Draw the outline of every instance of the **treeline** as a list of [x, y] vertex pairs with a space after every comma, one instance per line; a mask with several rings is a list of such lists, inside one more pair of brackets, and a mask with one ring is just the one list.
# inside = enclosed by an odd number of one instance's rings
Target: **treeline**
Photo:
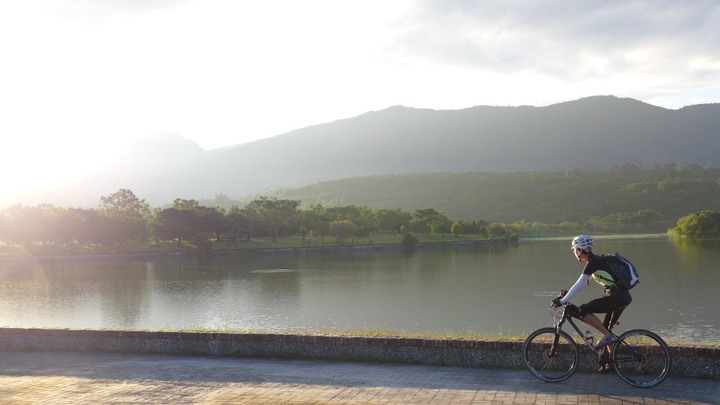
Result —
[[91, 244], [112, 245], [152, 240], [161, 241], [174, 240], [181, 244], [185, 239], [200, 244], [210, 241], [242, 240], [251, 237], [277, 237], [290, 235], [313, 236], [321, 238], [330, 237], [338, 243], [344, 243], [348, 238], [363, 237], [376, 233], [392, 234], [413, 232], [422, 233], [433, 232], [446, 233], [451, 232], [486, 236], [490, 233], [498, 236], [504, 234], [505, 226], [501, 224], [490, 224], [484, 221], [453, 220], [444, 213], [431, 208], [416, 211], [412, 214], [398, 209], [372, 209], [351, 205], [336, 207], [313, 206], [300, 210], [301, 201], [266, 197], [256, 198], [243, 207], [234, 206], [229, 209], [202, 205], [196, 200], [176, 199], [171, 207], [154, 209], [144, 200], [137, 197], [131, 190], [121, 189], [115, 193], [101, 197], [98, 209], [65, 208], [47, 204], [32, 206], [15, 205], [0, 212], [0, 240], [10, 244], [52, 243], [57, 244]]
[[[632, 217], [643, 211], [656, 216], [653, 227], [644, 231], [662, 232], [675, 225], [677, 220], [691, 212], [706, 210], [720, 211], [720, 169], [677, 163], [669, 163], [649, 168], [633, 165], [623, 165], [604, 170], [577, 168], [561, 172], [528, 172], [494, 173], [489, 172], [427, 173], [370, 176], [322, 182], [298, 188], [279, 190], [267, 195], [282, 198], [299, 200], [306, 204], [342, 205], [353, 204], [372, 208], [397, 207], [412, 213], [415, 208], [436, 207], [454, 218], [482, 218], [495, 222], [511, 223], [522, 220], [547, 224], [557, 224], [567, 221], [583, 224], [587, 222], [618, 223], [630, 224], [623, 231], [634, 232], [639, 231]], [[226, 203], [218, 200], [219, 205]]]
[[176, 199], [170, 207], [154, 208], [127, 189], [122, 189], [110, 195], [101, 197], [98, 208], [92, 209], [58, 207], [50, 204], [31, 206], [18, 205], [7, 208], [0, 212], [0, 240], [8, 244], [26, 244], [39, 243], [92, 245], [97, 244], [109, 246], [135, 241], [191, 241], [197, 245], [206, 244], [210, 241], [235, 241], [258, 237], [300, 236], [304, 239], [310, 236], [342, 244], [349, 240], [380, 234], [440, 233], [474, 235], [482, 237], [507, 238], [528, 235], [572, 234], [591, 230], [595, 232], [642, 232], [662, 228], [663, 233], [668, 229], [666, 221], [662, 215], [652, 210], [642, 210], [632, 214], [615, 214], [605, 217], [592, 217], [582, 224], [568, 221], [557, 224], [545, 224], [523, 220], [510, 223], [490, 222], [482, 219], [470, 220], [452, 218], [444, 212], [433, 208], [415, 209], [412, 213], [398, 208], [385, 208], [371, 209], [366, 206], [347, 205], [327, 207], [319, 203], [301, 209], [301, 201], [264, 196], [254, 199], [242, 207], [233, 206], [229, 209], [216, 206], [205, 206], [196, 200]]

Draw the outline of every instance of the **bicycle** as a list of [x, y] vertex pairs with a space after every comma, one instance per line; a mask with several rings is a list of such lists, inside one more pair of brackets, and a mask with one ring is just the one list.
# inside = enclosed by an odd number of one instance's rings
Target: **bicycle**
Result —
[[[526, 365], [535, 377], [548, 382], [559, 382], [569, 379], [577, 369], [579, 358], [579, 345], [562, 327], [566, 321], [570, 324], [590, 350], [597, 355], [597, 361], [601, 371], [605, 371], [612, 367], [621, 379], [632, 386], [645, 388], [656, 386], [666, 379], [671, 370], [671, 353], [663, 339], [653, 332], [642, 329], [630, 330], [622, 334], [613, 342], [604, 348], [596, 349], [589, 337], [583, 334], [573, 319], [579, 319], [579, 308], [573, 304], [567, 303], [560, 307], [549, 310], [555, 319], [554, 326], [538, 329], [529, 335], [523, 346], [523, 357]], [[607, 315], [604, 324], [611, 332], [623, 309]]]

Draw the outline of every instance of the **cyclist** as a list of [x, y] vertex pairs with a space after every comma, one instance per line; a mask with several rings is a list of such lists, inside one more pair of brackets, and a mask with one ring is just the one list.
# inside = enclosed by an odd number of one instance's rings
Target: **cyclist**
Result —
[[606, 262], [601, 256], [593, 255], [592, 250], [594, 243], [593, 237], [585, 235], [579, 235], [572, 240], [571, 247], [578, 261], [585, 264], [583, 271], [577, 280], [564, 297], [558, 297], [552, 301], [552, 306], [559, 306], [568, 302], [586, 285], [591, 277], [604, 287], [604, 293], [602, 297], [589, 301], [579, 307], [579, 318], [602, 333], [603, 339], [598, 342], [596, 349], [604, 347], [613, 342], [618, 337], [609, 331], [595, 314], [600, 313], [605, 313], [607, 322], [609, 323], [609, 315], [615, 311], [621, 311], [631, 303], [632, 298], [629, 292], [621, 287]]

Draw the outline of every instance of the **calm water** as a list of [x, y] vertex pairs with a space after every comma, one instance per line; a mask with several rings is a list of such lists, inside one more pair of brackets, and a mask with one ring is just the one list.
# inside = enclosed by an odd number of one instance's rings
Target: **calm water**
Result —
[[[399, 252], [336, 254], [301, 257], [293, 256], [229, 257], [201, 260], [182, 258], [18, 263], [0, 262], [0, 326], [91, 328], [162, 328], [205, 327], [275, 330], [298, 329], [347, 329], [368, 328], [413, 332], [472, 332], [492, 334], [524, 334], [553, 322], [546, 308], [559, 289], [571, 287], [581, 270], [565, 240], [524, 242], [512, 247], [431, 250], [405, 254]], [[719, 283], [720, 241], [675, 243], [664, 239], [598, 240], [598, 252], [622, 252], [640, 268], [641, 284], [633, 290], [634, 301], [621, 320], [621, 329], [641, 327], [655, 330], [667, 338], [681, 338], [695, 341], [720, 340]], [[578, 303], [601, 295], [601, 287], [593, 282], [574, 300]]]

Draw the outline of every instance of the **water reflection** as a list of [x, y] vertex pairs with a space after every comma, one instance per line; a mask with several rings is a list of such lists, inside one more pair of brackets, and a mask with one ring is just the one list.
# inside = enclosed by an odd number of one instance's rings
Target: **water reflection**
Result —
[[[412, 332], [501, 333], [520, 335], [553, 322], [546, 306], [560, 289], [569, 287], [583, 268], [569, 251], [567, 240], [523, 242], [515, 246], [419, 251], [412, 254], [368, 252], [311, 256], [228, 256], [199, 260], [177, 257], [134, 260], [70, 261], [23, 263], [0, 262], [0, 325], [34, 327], [123, 328], [205, 327], [274, 330], [297, 329], [347, 329], [370, 328]], [[720, 307], [715, 285], [720, 278], [714, 266], [720, 255], [719, 243], [682, 243], [659, 239], [598, 239], [598, 251], [609, 253], [619, 250], [636, 263], [641, 271], [641, 285], [633, 290], [634, 302], [621, 319], [623, 328], [643, 327], [656, 330], [667, 337], [704, 341], [720, 339], [720, 322], [712, 308]], [[600, 287], [593, 284], [585, 288], [576, 299], [578, 303], [601, 295]]]

